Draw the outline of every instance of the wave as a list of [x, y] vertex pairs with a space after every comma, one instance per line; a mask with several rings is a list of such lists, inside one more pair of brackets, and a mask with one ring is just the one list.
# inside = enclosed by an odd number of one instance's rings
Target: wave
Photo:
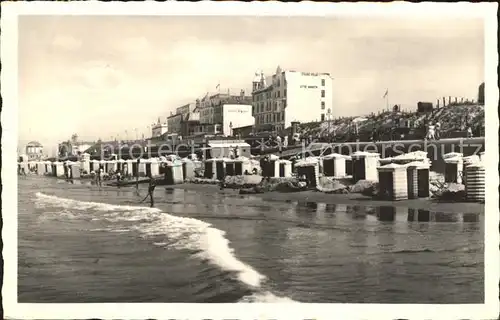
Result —
[[[196, 219], [174, 216], [155, 208], [135, 206], [128, 206], [73, 200], [45, 194], [38, 192], [36, 198], [43, 203], [74, 210], [83, 211], [82, 215], [88, 214], [89, 209], [108, 213], [101, 215], [95, 215], [95, 218], [112, 221], [139, 221], [143, 223], [130, 227], [147, 237], [154, 236], [165, 236], [168, 240], [169, 246], [178, 249], [185, 249], [193, 251], [198, 251], [197, 256], [206, 259], [224, 270], [235, 272], [238, 276], [239, 280], [252, 287], [258, 288], [266, 278], [248, 265], [237, 259], [234, 254], [234, 250], [229, 245], [229, 240], [225, 238], [225, 232], [216, 228], [205, 222]], [[122, 228], [114, 232], [126, 231]], [[160, 241], [156, 241], [155, 245], [160, 245]]]

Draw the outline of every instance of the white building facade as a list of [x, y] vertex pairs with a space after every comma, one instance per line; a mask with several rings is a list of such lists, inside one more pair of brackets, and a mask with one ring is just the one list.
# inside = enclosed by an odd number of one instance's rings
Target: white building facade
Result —
[[291, 123], [296, 121], [301, 123], [327, 120], [329, 110], [333, 111], [333, 78], [327, 73], [313, 73], [293, 71], [282, 71], [279, 65], [274, 75], [265, 77], [264, 73], [256, 74], [252, 84], [252, 104], [253, 108], [252, 113], [255, 120], [255, 132], [270, 131], [281, 131], [291, 126]]
[[222, 106], [222, 114], [221, 133], [225, 136], [233, 136], [232, 129], [252, 125], [254, 125], [255, 120], [252, 114], [252, 105], [248, 104], [235, 105], [233, 104], [226, 104]]

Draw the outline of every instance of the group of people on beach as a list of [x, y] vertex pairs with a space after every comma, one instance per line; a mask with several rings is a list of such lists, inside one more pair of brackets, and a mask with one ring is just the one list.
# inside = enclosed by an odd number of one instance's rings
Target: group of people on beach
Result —
[[427, 131], [426, 135], [425, 140], [438, 140], [440, 139], [441, 131], [441, 126], [439, 121], [438, 120], [435, 124], [435, 125], [431, 122], [428, 123], [427, 127]]

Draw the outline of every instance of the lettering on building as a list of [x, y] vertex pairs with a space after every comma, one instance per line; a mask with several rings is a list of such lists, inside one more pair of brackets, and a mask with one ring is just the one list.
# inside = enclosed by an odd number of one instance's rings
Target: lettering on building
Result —
[[300, 88], [309, 89], [316, 89], [319, 87], [315, 86], [301, 85]]
[[302, 75], [305, 76], [317, 76], [320, 74], [318, 73], [312, 73], [306, 72], [302, 72]]

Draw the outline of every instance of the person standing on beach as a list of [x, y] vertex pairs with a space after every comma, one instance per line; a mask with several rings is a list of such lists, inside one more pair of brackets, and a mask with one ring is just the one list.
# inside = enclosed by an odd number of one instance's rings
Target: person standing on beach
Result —
[[431, 123], [433, 122], [429, 122], [427, 133], [426, 139], [433, 140], [435, 139], [435, 126]]
[[282, 138], [278, 135], [277, 134], [276, 140], [277, 146], [278, 144], [278, 149], [280, 157], [281, 157], [282, 153]]

